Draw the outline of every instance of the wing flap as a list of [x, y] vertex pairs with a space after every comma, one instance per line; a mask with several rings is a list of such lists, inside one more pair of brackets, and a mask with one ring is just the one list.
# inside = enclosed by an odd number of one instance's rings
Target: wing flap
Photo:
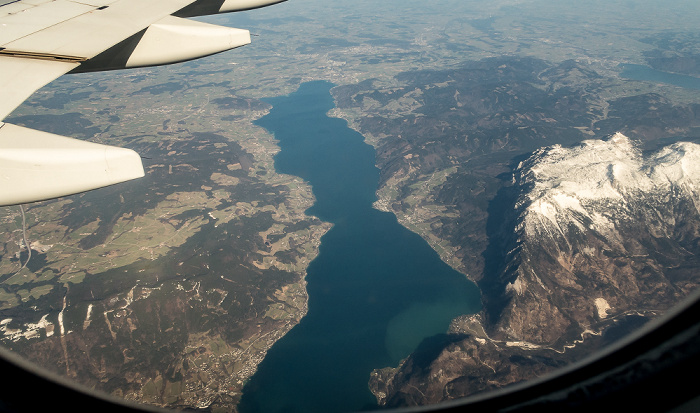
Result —
[[[0, 32], [0, 45], [4, 45], [12, 41], [23, 38], [32, 34], [39, 32], [47, 27], [53, 26], [72, 19], [80, 15], [88, 12], [94, 9], [94, 7], [65, 0], [55, 0], [57, 1], [35, 5], [29, 5], [23, 2], [18, 3], [16, 7], [23, 6], [27, 7], [20, 12], [16, 12], [2, 17], [2, 29]], [[12, 6], [14, 5], [3, 6], [3, 8]]]
[[250, 43], [250, 35], [249, 31], [204, 23], [171, 16], [168, 16], [149, 26], [126, 63], [126, 67], [138, 67], [185, 61], [242, 46]]
[[133, 150], [78, 140], [5, 123], [0, 125], [0, 206], [18, 204], [54, 198], [78, 193], [142, 177], [144, 173], [140, 156]]
[[78, 66], [77, 62], [69, 62], [5, 56], [0, 56], [0, 89], [2, 93], [2, 99], [0, 99], [0, 121], [8, 115], [17, 107], [37, 90], [57, 78]]
[[[50, 25], [43, 24], [42, 30], [35, 30], [22, 37], [9, 41], [0, 40], [0, 46], [10, 51], [14, 50], [42, 54], [66, 55], [87, 58], [91, 58], [123, 40], [144, 29], [154, 22], [171, 14], [189, 4], [193, 0], [170, 0], [166, 1], [144, 0], [118, 0], [105, 7], [98, 7], [69, 2], [86, 11], [82, 13], [74, 12], [72, 17]], [[4, 17], [0, 23], [13, 22], [29, 12], [40, 13], [35, 9], [49, 8], [52, 3], [40, 5], [17, 15]], [[32, 23], [23, 19], [23, 24], [35, 26], [39, 23]]]

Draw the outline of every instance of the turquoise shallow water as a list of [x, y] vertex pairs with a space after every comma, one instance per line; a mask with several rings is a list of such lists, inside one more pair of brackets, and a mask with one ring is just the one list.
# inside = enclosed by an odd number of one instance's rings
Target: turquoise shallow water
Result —
[[309, 312], [296, 327], [274, 345], [245, 388], [240, 412], [348, 412], [376, 407], [376, 402], [367, 385], [372, 369], [395, 365], [409, 354], [423, 339], [446, 331], [451, 319], [458, 315], [474, 313], [480, 309], [479, 291], [475, 285], [443, 262], [423, 239], [400, 225], [393, 214], [372, 209], [379, 178], [374, 149], [342, 120], [325, 116], [334, 105], [330, 92], [331, 83], [319, 81], [304, 84], [292, 95], [267, 99], [274, 109], [256, 123], [274, 134], [282, 150], [275, 158], [275, 167], [279, 172], [300, 176], [311, 184], [317, 202], [307, 212], [335, 225], [322, 239], [319, 256], [308, 266]]

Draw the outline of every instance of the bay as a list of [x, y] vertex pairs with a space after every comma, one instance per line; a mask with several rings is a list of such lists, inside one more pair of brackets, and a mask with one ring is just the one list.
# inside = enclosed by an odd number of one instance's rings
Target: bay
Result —
[[322, 238], [318, 256], [307, 268], [309, 311], [300, 323], [274, 345], [244, 388], [239, 410], [243, 413], [262, 412], [346, 412], [377, 408], [376, 401], [367, 386], [372, 369], [396, 365], [426, 338], [445, 332], [454, 317], [479, 311], [481, 306], [478, 288], [463, 275], [449, 267], [421, 237], [400, 225], [393, 214], [372, 208], [379, 180], [374, 148], [365, 143], [362, 135], [348, 127], [344, 120], [328, 117], [327, 112], [334, 107], [330, 82], [316, 81], [302, 84], [298, 91], [287, 96], [265, 99], [273, 106], [270, 113], [255, 122], [274, 134], [281, 149], [274, 160], [277, 172], [299, 176], [311, 184], [316, 201], [307, 212], [334, 225]]

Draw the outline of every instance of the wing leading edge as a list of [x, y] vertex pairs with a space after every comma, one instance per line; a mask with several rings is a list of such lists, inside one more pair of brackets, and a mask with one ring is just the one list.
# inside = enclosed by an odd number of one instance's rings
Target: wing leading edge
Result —
[[0, 85], [2, 96], [0, 103], [0, 205], [13, 205], [65, 196], [145, 176], [140, 156], [132, 150], [87, 142], [8, 124], [1, 121], [38, 89], [66, 73], [119, 69], [167, 64], [190, 60], [242, 46], [250, 43], [249, 31], [202, 23], [186, 19], [194, 16], [252, 9], [278, 3], [285, 0], [79, 0], [21, 0], [13, 2], [0, 2]]

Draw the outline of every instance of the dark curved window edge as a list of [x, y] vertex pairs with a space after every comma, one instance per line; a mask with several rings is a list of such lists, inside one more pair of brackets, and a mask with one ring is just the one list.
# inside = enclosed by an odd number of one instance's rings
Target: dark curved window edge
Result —
[[[694, 379], [700, 369], [700, 289], [665, 314], [609, 347], [585, 359], [543, 377], [484, 394], [434, 405], [385, 410], [389, 412], [530, 412], [589, 412], [597, 410], [608, 411], [614, 408], [650, 412], [695, 410], [700, 404], [700, 387]], [[61, 409], [100, 412], [165, 412], [169, 410], [130, 402], [92, 390], [47, 371], [0, 346], [0, 370], [4, 379], [0, 391], [0, 412], [29, 412]]]

